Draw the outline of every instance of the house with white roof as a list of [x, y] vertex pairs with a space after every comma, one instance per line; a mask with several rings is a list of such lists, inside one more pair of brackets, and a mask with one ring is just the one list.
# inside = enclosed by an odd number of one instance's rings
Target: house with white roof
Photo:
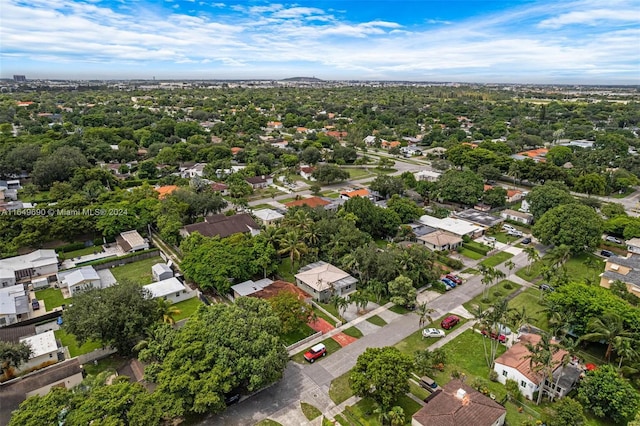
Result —
[[91, 266], [86, 266], [78, 268], [58, 272], [58, 283], [63, 292], [63, 294], [68, 291], [68, 297], [72, 297], [76, 294], [80, 292], [92, 289], [100, 289], [111, 285], [114, 283], [102, 283], [101, 279], [96, 270]]
[[450, 217], [442, 219], [427, 215], [420, 216], [419, 222], [427, 226], [449, 232], [462, 238], [465, 235], [473, 239], [481, 236], [484, 232], [484, 228], [461, 219], [451, 218]]
[[23, 285], [15, 285], [10, 287], [0, 288], [0, 327], [18, 322], [20, 320], [28, 318], [30, 311], [29, 297]]
[[340, 269], [330, 264], [323, 261], [319, 261], [308, 265], [300, 269], [299, 273], [295, 275], [297, 285], [306, 292], [312, 296], [315, 301], [326, 302], [334, 295], [342, 297], [356, 291], [356, 288], [358, 280]]
[[[640, 238], [632, 238], [624, 242], [626, 243], [627, 249], [628, 252], [636, 254], [640, 254]], [[1, 276], [0, 279], [1, 281]]]
[[0, 276], [4, 277], [5, 283], [10, 273], [14, 273], [15, 282], [26, 281], [31, 281], [31, 279], [37, 277], [39, 278], [53, 276], [58, 272], [58, 258], [57, 254], [54, 250], [44, 249], [40, 249], [33, 252], [23, 255], [4, 259], [0, 259]]
[[273, 225], [274, 223], [283, 219], [284, 215], [272, 209], [262, 209], [256, 210], [252, 212], [255, 217], [260, 221], [261, 221], [263, 225], [268, 226]]
[[47, 362], [58, 362], [58, 356], [57, 354], [59, 350], [53, 330], [31, 336], [22, 338], [19, 341], [28, 345], [31, 349], [31, 355], [28, 361], [18, 366], [18, 371], [24, 371], [41, 365]]
[[232, 289], [234, 299], [238, 297], [248, 296], [257, 292], [272, 284], [274, 281], [268, 278], [265, 278], [257, 281], [250, 280], [231, 286], [231, 291]]
[[149, 249], [149, 244], [135, 229], [130, 231], [123, 232], [118, 236], [116, 238], [116, 243], [124, 253], [130, 253], [138, 251], [145, 250]]
[[144, 288], [150, 292], [153, 299], [163, 298], [166, 300], [170, 300], [175, 303], [192, 298], [196, 296], [196, 292], [192, 291], [185, 287], [177, 278], [173, 277], [168, 279], [145, 285]]
[[193, 178], [197, 176], [199, 177], [203, 177], [204, 169], [208, 163], [197, 163], [189, 167], [181, 168], [180, 173], [181, 177], [189, 179]]
[[415, 179], [418, 181], [422, 181], [433, 182], [437, 181], [440, 177], [441, 173], [429, 170], [424, 170], [414, 173]]

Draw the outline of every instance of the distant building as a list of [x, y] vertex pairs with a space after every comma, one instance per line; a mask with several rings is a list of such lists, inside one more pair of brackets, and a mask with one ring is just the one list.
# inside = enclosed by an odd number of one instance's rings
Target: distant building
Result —
[[162, 298], [166, 300], [169, 300], [174, 303], [177, 303], [181, 301], [190, 299], [196, 296], [196, 292], [187, 289], [177, 278], [173, 277], [146, 285], [143, 288], [149, 291], [153, 299], [157, 299]]
[[196, 177], [196, 176], [201, 177], [203, 177], [204, 169], [205, 168], [207, 164], [205, 163], [198, 163], [186, 168], [182, 168], [180, 171], [181, 176], [184, 178], [190, 179]]
[[505, 220], [501, 217], [497, 217], [480, 210], [473, 208], [475, 209], [469, 209], [456, 213], [456, 217], [464, 220], [471, 223], [485, 228], [489, 228], [501, 223]]
[[418, 172], [414, 173], [415, 179], [418, 181], [422, 181], [433, 182], [437, 181], [440, 177], [441, 173], [433, 171], [427, 170], [423, 170]]
[[611, 284], [617, 280], [626, 284], [628, 291], [635, 295], [640, 297], [640, 255], [633, 252], [627, 255], [627, 257], [612, 256], [606, 259], [605, 269], [601, 276], [600, 287], [610, 288]]
[[118, 236], [116, 238], [116, 242], [120, 249], [125, 253], [132, 253], [138, 251], [145, 250], [149, 249], [149, 244], [135, 229], [130, 231], [123, 232]]
[[316, 180], [312, 175], [315, 170], [315, 168], [308, 166], [301, 166], [300, 169], [300, 176], [307, 180], [314, 181]]
[[341, 192], [340, 197], [341, 198], [345, 200], [349, 200], [349, 199], [357, 197], [368, 198], [372, 198], [369, 190], [365, 188], [364, 188], [356, 190]]
[[174, 185], [164, 185], [166, 186], [161, 186], [156, 188], [155, 190], [159, 193], [158, 197], [159, 199], [163, 199], [173, 192], [178, 189], [178, 186]]
[[258, 176], [247, 178], [244, 180], [251, 185], [253, 189], [256, 189], [265, 188], [272, 184], [273, 184], [273, 179], [271, 176], [263, 175], [262, 176]]
[[417, 237], [417, 241], [421, 243], [426, 247], [433, 251], [455, 250], [462, 245], [463, 241], [460, 237], [449, 232], [441, 230], [437, 230], [431, 233]]
[[[78, 268], [58, 272], [58, 281], [60, 288], [64, 291], [68, 291], [68, 296], [72, 297], [81, 292], [93, 289], [100, 289], [104, 287], [100, 277], [95, 269], [91, 266], [86, 266]], [[110, 286], [113, 283], [106, 283], [105, 281], [106, 286]]]
[[270, 226], [283, 219], [284, 215], [272, 209], [261, 209], [253, 211], [253, 215], [260, 221], [261, 221], [264, 226]]
[[526, 213], [509, 209], [505, 209], [500, 214], [505, 220], [509, 220], [518, 222], [524, 224], [531, 224], [533, 221], [533, 215], [529, 213]]
[[13, 78], [14, 82], [18, 82], [18, 83], [22, 82], [26, 82], [26, 76], [24, 75], [13, 75]]
[[484, 228], [473, 224], [465, 220], [452, 218], [447, 218], [441, 219], [427, 215], [420, 216], [419, 222], [430, 227], [447, 231], [460, 237], [467, 236], [471, 238], [476, 238], [482, 236], [484, 232]]
[[239, 233], [244, 233], [248, 232], [252, 235], [257, 235], [260, 231], [260, 227], [255, 221], [251, 215], [244, 213], [230, 216], [226, 216], [222, 214], [211, 215], [205, 217], [205, 221], [184, 226], [179, 233], [184, 237], [188, 237], [192, 232], [197, 232], [206, 237], [212, 237], [216, 236], [223, 238]]
[[311, 208], [322, 207], [329, 205], [332, 202], [320, 197], [314, 196], [315, 197], [304, 198], [286, 203], [285, 204], [286, 208], [291, 208], [305, 205]]
[[40, 249], [27, 254], [4, 259], [0, 259], [0, 277], [5, 277], [4, 280], [0, 278], [0, 283], [6, 282], [8, 286], [7, 278], [13, 273], [15, 281], [12, 283], [30, 281], [34, 278], [53, 277], [58, 271], [58, 258], [55, 250], [44, 249]]
[[296, 284], [306, 292], [312, 295], [313, 299], [322, 302], [326, 302], [334, 295], [342, 297], [356, 291], [356, 288], [358, 280], [347, 273], [336, 267], [323, 261], [319, 261], [308, 265], [300, 269], [299, 273], [295, 275], [296, 280]]

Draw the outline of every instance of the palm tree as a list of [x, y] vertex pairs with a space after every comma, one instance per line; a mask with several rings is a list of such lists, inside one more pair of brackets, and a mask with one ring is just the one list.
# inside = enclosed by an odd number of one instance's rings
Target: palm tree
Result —
[[516, 265], [513, 261], [509, 260], [505, 262], [504, 265], [505, 266], [507, 267], [509, 271], [509, 275], [513, 274], [512, 273], [512, 271], [516, 266]]
[[278, 254], [282, 255], [284, 254], [288, 254], [290, 258], [291, 264], [291, 273], [293, 273], [295, 261], [300, 260], [302, 256], [308, 252], [308, 248], [306, 244], [302, 241], [301, 241], [299, 233], [296, 231], [292, 231], [287, 233], [281, 238], [280, 243], [280, 250], [278, 250]]
[[536, 373], [542, 373], [543, 379], [538, 391], [538, 398], [536, 404], [539, 405], [542, 399], [542, 395], [544, 391], [544, 380], [552, 382], [553, 378], [552, 376], [556, 366], [556, 362], [552, 359], [554, 355], [560, 348], [552, 342], [550, 336], [545, 333], [541, 335], [540, 341], [535, 345], [528, 343], [525, 344], [530, 353], [524, 357], [529, 359], [531, 369]]
[[311, 218], [306, 210], [301, 209], [297, 209], [293, 214], [286, 217], [284, 221], [285, 226], [296, 230], [303, 231], [307, 231], [312, 225], [314, 223], [312, 218]]
[[419, 316], [419, 328], [421, 328], [425, 325], [434, 321], [430, 315], [436, 312], [434, 309], [428, 307], [427, 303], [422, 303], [418, 305], [417, 312]]
[[259, 234], [259, 238], [262, 238], [273, 245], [274, 248], [279, 249], [279, 243], [282, 238], [284, 234], [284, 228], [276, 226], [270, 226], [265, 229]]
[[388, 413], [388, 417], [391, 426], [400, 426], [405, 424], [405, 414], [403, 408], [399, 406], [395, 406], [391, 408], [391, 409]]
[[516, 308], [509, 309], [507, 316], [508, 316], [510, 322], [514, 327], [516, 333], [519, 333], [522, 326], [532, 320], [532, 317], [528, 314], [526, 310], [526, 306], [523, 305], [519, 310]]
[[525, 247], [524, 251], [527, 255], [527, 260], [528, 258], [529, 263], [527, 267], [527, 274], [528, 276], [531, 272], [531, 268], [534, 262], [535, 262], [540, 259], [539, 253], [537, 251], [534, 246], [531, 246], [526, 248]]
[[552, 249], [548, 251], [547, 256], [548, 254], [548, 261], [549, 265], [554, 266], [558, 266], [564, 264], [568, 259], [570, 255], [570, 247], [566, 245], [562, 244], [563, 245], [556, 246]]
[[334, 308], [338, 311], [339, 315], [343, 316], [342, 315], [344, 311], [348, 307], [350, 303], [349, 300], [343, 297], [335, 295], [334, 295], [330, 298], [330, 302]]
[[618, 336], [614, 339], [613, 346], [613, 350], [617, 353], [619, 357], [619, 361], [618, 368], [620, 369], [622, 366], [623, 360], [632, 361], [640, 357], [640, 353], [637, 348], [640, 346], [639, 342], [629, 338]]
[[379, 280], [373, 279], [368, 282], [367, 286], [375, 297], [378, 304], [379, 304], [382, 298], [387, 295], [388, 291], [387, 284]]
[[488, 267], [481, 265], [479, 269], [483, 276], [481, 281], [485, 286], [483, 290], [483, 299], [486, 299], [487, 297], [488, 288], [495, 282], [493, 281], [498, 281], [505, 278], [506, 276], [502, 271], [496, 268], [492, 267]]
[[618, 314], [608, 313], [601, 318], [593, 317], [588, 323], [587, 329], [591, 332], [582, 336], [580, 340], [587, 341], [602, 341], [606, 342], [607, 346], [605, 358], [608, 362], [613, 351], [614, 344], [617, 338], [633, 338], [633, 333], [625, 329], [623, 319]]
[[176, 323], [174, 317], [181, 314], [181, 310], [176, 307], [171, 300], [161, 298], [156, 299], [158, 316], [164, 323], [172, 325]]

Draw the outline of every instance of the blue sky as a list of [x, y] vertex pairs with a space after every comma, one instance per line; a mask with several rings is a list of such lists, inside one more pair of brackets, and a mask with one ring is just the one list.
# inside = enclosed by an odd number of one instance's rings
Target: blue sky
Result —
[[297, 76], [312, 76], [329, 79], [601, 84], [640, 84], [640, 0], [532, 1], [390, 0], [294, 2], [174, 0], [162, 1], [124, 0], [2, 0], [0, 19], [0, 75], [26, 74], [28, 78], [165, 79], [276, 79]]

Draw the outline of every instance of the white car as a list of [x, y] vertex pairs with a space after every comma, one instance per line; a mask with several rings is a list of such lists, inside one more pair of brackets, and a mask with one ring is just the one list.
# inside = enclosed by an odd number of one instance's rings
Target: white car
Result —
[[427, 328], [422, 331], [422, 336], [427, 338], [432, 337], [437, 337], [437, 338], [446, 336], [445, 335], [445, 331], [440, 329], [432, 328]]
[[516, 230], [515, 229], [513, 226], [506, 224], [504, 224], [502, 227], [503, 230], [512, 231]]
[[618, 244], [622, 244], [622, 241], [619, 239], [615, 237], [611, 236], [608, 236], [604, 239], [608, 242], [612, 242]]

